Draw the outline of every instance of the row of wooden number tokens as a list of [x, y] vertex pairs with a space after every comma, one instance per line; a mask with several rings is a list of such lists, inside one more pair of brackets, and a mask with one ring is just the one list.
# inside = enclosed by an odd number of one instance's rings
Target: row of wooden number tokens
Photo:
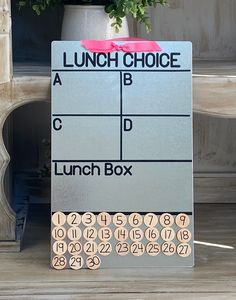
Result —
[[56, 226], [62, 226], [66, 223], [70, 226], [79, 226], [81, 223], [85, 226], [93, 226], [97, 222], [101, 227], [108, 226], [112, 223], [118, 227], [124, 226], [128, 223], [132, 227], [139, 227], [144, 223], [148, 227], [155, 227], [159, 222], [161, 226], [166, 227], [171, 227], [175, 223], [178, 227], [183, 228], [188, 227], [190, 223], [190, 219], [188, 215], [183, 213], [179, 213], [174, 219], [174, 216], [168, 213], [164, 213], [159, 216], [153, 213], [148, 213], [143, 216], [138, 213], [132, 213], [128, 216], [122, 213], [118, 213], [114, 214], [113, 219], [110, 214], [106, 212], [101, 212], [97, 216], [90, 212], [86, 212], [82, 215], [76, 212], [72, 212], [67, 215], [62, 212], [55, 212], [52, 216], [52, 223]]

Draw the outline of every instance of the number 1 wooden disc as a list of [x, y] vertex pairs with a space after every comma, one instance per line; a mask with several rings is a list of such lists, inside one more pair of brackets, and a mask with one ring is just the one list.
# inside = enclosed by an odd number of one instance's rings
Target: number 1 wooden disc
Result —
[[52, 222], [55, 226], [61, 226], [65, 224], [66, 220], [66, 215], [62, 212], [56, 212], [54, 213], [53, 214], [51, 218]]

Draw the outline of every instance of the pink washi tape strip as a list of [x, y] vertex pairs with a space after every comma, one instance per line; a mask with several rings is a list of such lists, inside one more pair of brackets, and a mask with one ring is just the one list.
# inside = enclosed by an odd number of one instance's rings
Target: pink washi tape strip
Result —
[[[138, 38], [116, 38], [118, 39], [104, 40], [81, 40], [81, 43], [84, 48], [92, 52], [97, 52], [108, 53], [116, 51], [131, 52], [158, 52], [162, 51], [161, 47], [159, 46], [157, 42], [151, 41], [146, 40]], [[122, 44], [116, 44], [115, 41], [128, 41], [128, 43]]]

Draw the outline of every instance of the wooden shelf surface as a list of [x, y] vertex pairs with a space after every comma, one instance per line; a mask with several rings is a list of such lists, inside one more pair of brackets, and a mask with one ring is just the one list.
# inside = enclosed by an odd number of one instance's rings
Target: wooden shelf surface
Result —
[[[236, 61], [225, 61], [221, 60], [213, 61], [205, 61], [202, 60], [193, 62], [193, 111], [199, 113], [211, 115], [219, 117], [236, 118]], [[23, 94], [21, 96], [26, 98], [31, 97], [32, 101], [37, 100], [43, 100], [48, 101], [50, 93], [50, 66], [46, 64], [40, 64], [30, 63], [26, 64], [16, 63], [14, 66], [14, 72], [13, 81]]]
[[57, 271], [50, 268], [50, 206], [31, 206], [29, 212], [22, 252], [18, 253], [0, 253], [0, 299], [8, 300], [25, 299], [43, 299], [48, 300], [69, 299], [84, 300], [125, 299], [134, 300], [140, 299], [147, 300], [151, 299], [178, 300], [186, 299], [215, 300], [230, 300], [236, 299], [236, 220], [236, 204], [196, 204], [195, 209], [195, 268], [145, 268], [115, 269], [101, 269], [94, 271], [85, 269], [76, 271], [70, 270]]

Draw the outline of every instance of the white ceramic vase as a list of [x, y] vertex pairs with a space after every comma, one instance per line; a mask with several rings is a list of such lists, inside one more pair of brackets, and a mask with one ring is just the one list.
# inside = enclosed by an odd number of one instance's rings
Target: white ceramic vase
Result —
[[64, 16], [62, 28], [62, 33], [61, 40], [72, 40], [95, 39], [107, 39], [123, 37], [128, 37], [129, 33], [127, 20], [128, 19], [124, 18], [122, 27], [117, 34], [112, 26], [111, 28], [112, 19], [110, 19], [104, 10], [104, 6], [100, 5], [64, 5]]

